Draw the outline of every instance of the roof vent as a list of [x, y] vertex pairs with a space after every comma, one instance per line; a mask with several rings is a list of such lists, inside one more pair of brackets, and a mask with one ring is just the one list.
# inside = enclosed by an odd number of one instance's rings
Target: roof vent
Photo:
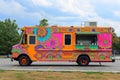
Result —
[[85, 21], [84, 24], [84, 26], [96, 26], [97, 28], [97, 22], [93, 22]]

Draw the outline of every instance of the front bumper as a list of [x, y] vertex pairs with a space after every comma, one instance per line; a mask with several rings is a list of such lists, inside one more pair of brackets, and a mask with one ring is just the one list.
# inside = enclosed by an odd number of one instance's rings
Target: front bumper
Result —
[[11, 59], [12, 63], [14, 59], [12, 57]]
[[112, 62], [115, 62], [115, 59], [112, 59]]

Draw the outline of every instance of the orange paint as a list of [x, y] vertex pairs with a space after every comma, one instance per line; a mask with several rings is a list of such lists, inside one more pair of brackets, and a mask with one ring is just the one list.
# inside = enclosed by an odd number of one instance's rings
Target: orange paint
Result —
[[[111, 57], [112, 55], [112, 47], [107, 46], [107, 43], [113, 43], [109, 41], [107, 42], [106, 40], [106, 43], [102, 42], [102, 40], [99, 40], [99, 42], [103, 44], [103, 45], [101, 46], [106, 45], [104, 48], [97, 44], [98, 43], [98, 36], [99, 34], [103, 35], [106, 33], [112, 34], [112, 30], [108, 30], [112, 28], [104, 27], [73, 27], [75, 26], [69, 27], [59, 27], [55, 26], [53, 27], [26, 27], [22, 28], [23, 32], [23, 34], [21, 38], [20, 44], [14, 45], [12, 51], [12, 58], [17, 58], [19, 55], [24, 54], [28, 55], [31, 60], [34, 61], [53, 61], [51, 60], [60, 61], [65, 61], [63, 60], [71, 61], [69, 60], [76, 61], [78, 57], [78, 56], [83, 55], [88, 55], [91, 61], [112, 61]], [[110, 38], [111, 41], [111, 37], [107, 37]], [[19, 53], [14, 53], [17, 52]], [[24, 41], [25, 39], [25, 43]], [[25, 35], [27, 36], [24, 36]]]
[[17, 53], [12, 53], [12, 57], [15, 58], [16, 58], [20, 55]]

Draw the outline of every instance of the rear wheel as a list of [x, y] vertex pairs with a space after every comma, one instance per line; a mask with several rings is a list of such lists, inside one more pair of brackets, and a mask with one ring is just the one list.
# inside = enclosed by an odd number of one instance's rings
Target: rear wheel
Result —
[[26, 56], [20, 56], [19, 61], [20, 66], [27, 66], [31, 64], [33, 62]]
[[90, 61], [88, 57], [86, 56], [81, 56], [79, 57], [78, 58], [77, 63], [79, 64], [77, 65], [83, 66], [87, 66], [88, 65]]

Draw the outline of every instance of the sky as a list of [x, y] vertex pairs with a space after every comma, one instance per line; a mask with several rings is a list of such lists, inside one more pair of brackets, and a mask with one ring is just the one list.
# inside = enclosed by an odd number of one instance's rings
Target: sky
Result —
[[120, 36], [120, 0], [0, 0], [0, 20], [3, 21], [8, 18], [9, 18], [12, 20], [16, 20], [19, 27], [28, 26], [33, 26], [39, 24], [39, 21], [44, 18], [48, 20], [49, 24], [50, 25], [67, 26], [81, 26], [81, 23], [85, 21], [92, 21], [92, 22], [96, 21], [98, 24], [98, 26], [104, 26], [113, 27], [118, 36]]

